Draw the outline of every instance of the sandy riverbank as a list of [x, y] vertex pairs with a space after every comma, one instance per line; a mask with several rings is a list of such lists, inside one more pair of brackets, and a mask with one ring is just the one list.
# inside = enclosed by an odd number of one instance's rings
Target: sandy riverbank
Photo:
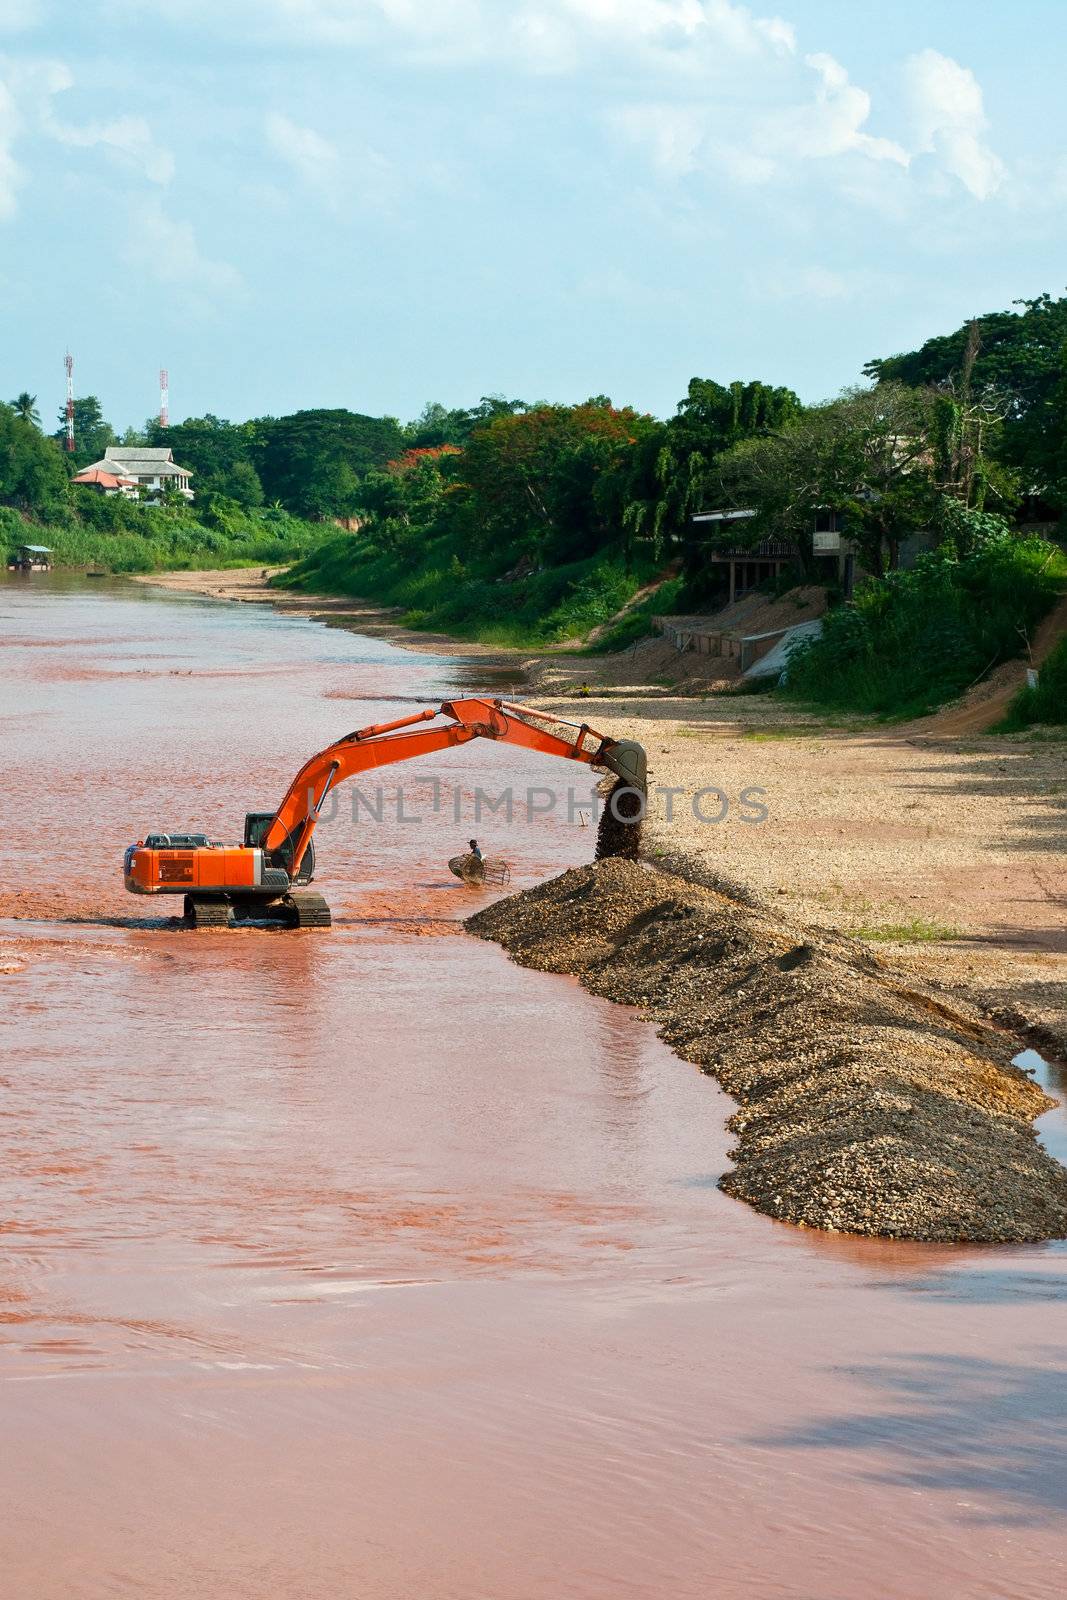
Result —
[[309, 617], [385, 639], [402, 647], [432, 654], [467, 656], [514, 663], [521, 656], [476, 642], [461, 642], [441, 634], [414, 632], [398, 624], [399, 612], [354, 597], [317, 595], [271, 587], [270, 579], [285, 568], [255, 568], [167, 572], [134, 575], [130, 581], [185, 594], [245, 604], [268, 604], [286, 615]]
[[[389, 612], [346, 598], [298, 595], [268, 587], [269, 570], [161, 574], [138, 580], [213, 598], [260, 603], [385, 637], [400, 646], [484, 661], [486, 669], [508, 665], [525, 676], [523, 699], [646, 745], [653, 789], [645, 844], [650, 852], [681, 853], [752, 889], [755, 897], [795, 922], [859, 935], [905, 973], [968, 997], [1051, 1052], [1067, 1055], [1067, 741], [944, 735], [941, 720], [888, 728], [876, 725], [831, 726], [772, 698], [725, 695], [715, 691], [715, 663], [679, 654], [659, 640], [608, 658], [512, 653], [403, 629]], [[693, 814], [692, 795], [711, 786], [721, 789], [727, 803], [722, 822], [703, 822]], [[760, 788], [768, 816], [761, 825], [743, 820], [741, 793]], [[724, 803], [708, 794], [701, 805], [705, 816], [718, 816]], [[667, 788], [683, 791], [668, 802]]]
[[1052, 1103], [1010, 1060], [1013, 1043], [963, 1010], [947, 1007], [920, 985], [907, 987], [860, 942], [814, 933], [647, 863], [606, 859], [499, 902], [467, 920], [469, 931], [500, 943], [524, 966], [576, 975], [594, 994], [643, 1009], [678, 1053], [713, 1074], [741, 1107], [728, 1124], [738, 1141], [719, 1186], [772, 1217], [822, 1229], [916, 1240], [1016, 1243], [1067, 1236], [1067, 1171], [1038, 1145], [1031, 1122]]

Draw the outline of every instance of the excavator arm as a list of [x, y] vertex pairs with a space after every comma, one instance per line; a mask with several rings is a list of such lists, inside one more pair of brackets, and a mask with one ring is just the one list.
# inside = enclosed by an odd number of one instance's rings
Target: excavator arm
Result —
[[614, 740], [583, 724], [578, 725], [500, 700], [471, 699], [450, 701], [392, 722], [373, 725], [342, 737], [311, 758], [299, 771], [278, 808], [263, 843], [272, 860], [297, 876], [326, 798], [339, 783], [361, 773], [457, 746], [479, 737], [497, 740], [566, 759], [606, 767], [643, 795], [646, 783], [644, 750], [634, 742]]
[[[602, 822], [597, 854], [634, 854], [637, 830], [623, 824], [642, 814], [647, 779], [645, 753], [638, 743], [616, 740], [593, 729], [497, 699], [452, 700], [405, 717], [351, 732], [312, 757], [298, 772], [275, 813], [248, 813], [244, 845], [216, 844], [200, 833], [151, 833], [125, 852], [125, 887], [134, 894], [184, 894], [186, 921], [196, 927], [222, 927], [238, 920], [280, 920], [292, 927], [329, 926], [330, 912], [323, 897], [305, 890], [313, 872], [312, 837], [325, 801], [338, 784], [354, 776], [486, 737], [614, 772], [619, 782]], [[615, 797], [620, 788], [628, 791], [617, 806]]]

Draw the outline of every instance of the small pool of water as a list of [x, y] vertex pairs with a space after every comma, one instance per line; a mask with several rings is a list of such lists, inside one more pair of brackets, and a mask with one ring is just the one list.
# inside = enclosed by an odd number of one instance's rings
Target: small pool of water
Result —
[[1037, 1120], [1035, 1126], [1042, 1146], [1061, 1163], [1067, 1166], [1067, 1065], [1049, 1061], [1033, 1048], [1027, 1048], [1013, 1058], [1013, 1064], [1025, 1070], [1058, 1104]]

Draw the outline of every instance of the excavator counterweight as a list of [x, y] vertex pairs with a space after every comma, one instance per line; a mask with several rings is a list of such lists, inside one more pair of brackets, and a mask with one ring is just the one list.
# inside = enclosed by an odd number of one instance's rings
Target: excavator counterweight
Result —
[[196, 928], [225, 927], [242, 922], [268, 922], [296, 928], [330, 926], [331, 916], [326, 900], [308, 887], [316, 871], [313, 835], [326, 798], [337, 784], [354, 775], [485, 737], [611, 771], [618, 779], [602, 822], [597, 854], [635, 854], [647, 783], [646, 754], [638, 743], [613, 739], [589, 727], [497, 699], [456, 700], [343, 736], [303, 764], [275, 812], [248, 812], [241, 845], [216, 843], [202, 833], [150, 833], [124, 853], [124, 882], [130, 893], [183, 895], [185, 922]]

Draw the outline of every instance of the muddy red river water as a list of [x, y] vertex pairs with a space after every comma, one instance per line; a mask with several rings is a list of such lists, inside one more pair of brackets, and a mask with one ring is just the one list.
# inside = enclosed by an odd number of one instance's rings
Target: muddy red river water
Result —
[[[1067, 1255], [1062, 1247], [953, 1250], [819, 1236], [772, 1223], [719, 1192], [731, 1102], [632, 1013], [592, 998], [569, 980], [522, 970], [457, 926], [482, 899], [444, 869], [472, 832], [473, 789], [516, 788], [516, 820], [484, 815], [476, 832], [524, 885], [591, 856], [591, 832], [563, 800], [572, 769], [480, 742], [403, 777], [406, 821], [397, 821], [394, 768], [379, 821], [342, 801], [319, 831], [319, 881], [337, 916], [330, 932], [186, 932], [121, 888], [122, 848], [155, 826], [239, 837], [244, 810], [272, 807], [305, 755], [350, 729], [480, 685], [476, 670], [301, 620], [124, 585], [32, 576], [0, 583], [0, 735], [3, 763], [0, 935], [0, 1596], [16, 1600], [127, 1595], [262, 1600], [604, 1600], [615, 1597], [841, 1600], [1060, 1596], [1067, 1585]], [[529, 786], [554, 789], [558, 807], [528, 823], [521, 814]]]

